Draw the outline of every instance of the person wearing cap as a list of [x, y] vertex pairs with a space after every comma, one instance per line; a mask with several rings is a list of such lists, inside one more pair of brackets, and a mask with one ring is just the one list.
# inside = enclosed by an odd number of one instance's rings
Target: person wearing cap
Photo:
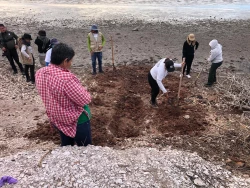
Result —
[[50, 39], [46, 37], [46, 31], [42, 30], [41, 29], [38, 33], [38, 37], [36, 38], [35, 43], [38, 47], [39, 56], [39, 60], [42, 67], [44, 67], [46, 65], [45, 62], [45, 56], [47, 51], [48, 51], [50, 44]]
[[151, 98], [150, 102], [153, 107], [157, 107], [158, 105], [156, 99], [161, 89], [164, 95], [166, 95], [166, 97], [168, 97], [166, 88], [164, 86], [162, 82], [163, 79], [167, 76], [169, 72], [174, 72], [175, 70], [175, 68], [181, 67], [185, 64], [183, 62], [182, 64], [174, 63], [172, 59], [166, 58], [164, 58], [159, 61], [156, 64], [150, 71], [148, 75], [148, 81], [151, 88]]
[[199, 47], [199, 43], [195, 40], [195, 35], [193, 34], [189, 34], [186, 41], [184, 43], [182, 53], [182, 58], [185, 65], [183, 69], [183, 73], [182, 74], [184, 75], [186, 69], [186, 74], [187, 78], [191, 78], [190, 73], [191, 68], [194, 57], [195, 52], [198, 48]]
[[56, 38], [52, 38], [54, 39], [51, 39], [49, 49], [46, 53], [45, 59], [45, 63], [47, 67], [50, 63], [51, 59], [52, 48], [56, 45], [59, 44], [58, 40]]
[[222, 45], [218, 43], [219, 42], [215, 39], [211, 41], [210, 41], [209, 45], [211, 48], [210, 55], [208, 59], [207, 57], [207, 61], [212, 63], [209, 72], [208, 81], [205, 85], [205, 87], [210, 87], [217, 82], [216, 75], [216, 70], [222, 65], [223, 61]]
[[102, 50], [104, 46], [106, 41], [103, 34], [100, 32], [99, 31], [97, 25], [93, 25], [92, 24], [91, 31], [88, 35], [87, 40], [88, 50], [89, 50], [91, 54], [92, 66], [93, 70], [92, 74], [95, 75], [96, 73], [96, 59], [98, 59], [99, 73], [103, 73], [102, 64]]
[[[23, 62], [24, 66], [25, 64], [25, 69], [26, 81], [29, 82], [31, 81], [33, 85], [34, 83], [35, 85], [35, 63], [33, 55], [33, 51], [31, 46], [31, 42], [32, 38], [30, 34], [25, 33], [22, 37], [21, 51], [21, 55]], [[30, 69], [30, 73], [29, 75], [29, 71]]]
[[14, 32], [8, 31], [6, 27], [2, 24], [0, 24], [0, 47], [4, 53], [4, 54], [7, 58], [12, 68], [13, 72], [13, 74], [17, 74], [18, 72], [14, 62], [15, 61], [19, 68], [22, 73], [23, 74], [24, 74], [24, 70], [22, 65], [19, 60], [18, 54], [16, 50], [18, 47], [18, 37]]

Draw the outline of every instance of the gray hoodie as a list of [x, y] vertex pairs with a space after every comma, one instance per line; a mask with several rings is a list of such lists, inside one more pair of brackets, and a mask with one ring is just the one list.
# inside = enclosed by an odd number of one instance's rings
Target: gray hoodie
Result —
[[222, 52], [222, 44], [221, 46], [215, 38], [214, 40], [212, 40], [209, 44], [210, 48], [211, 46], [210, 57], [209, 56], [208, 61], [211, 61], [213, 63], [219, 63], [223, 61]]

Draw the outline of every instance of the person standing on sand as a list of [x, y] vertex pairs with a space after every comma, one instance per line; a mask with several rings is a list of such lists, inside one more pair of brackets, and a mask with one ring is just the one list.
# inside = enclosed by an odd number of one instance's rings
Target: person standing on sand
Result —
[[151, 98], [150, 103], [152, 106], [153, 107], [158, 107], [158, 105], [156, 99], [161, 89], [163, 93], [167, 98], [168, 96], [167, 91], [162, 82], [163, 79], [167, 76], [169, 72], [174, 72], [176, 67], [181, 67], [185, 64], [184, 63], [180, 64], [174, 63], [173, 60], [172, 60], [168, 58], [164, 58], [159, 61], [156, 64], [150, 71], [148, 75], [148, 81], [151, 88]]
[[91, 97], [89, 92], [83, 87], [79, 79], [73, 74], [69, 70], [72, 64], [73, 58], [75, 54], [74, 50], [66, 44], [61, 43], [53, 47], [51, 57], [51, 62], [50, 66], [39, 69], [36, 74], [36, 85], [38, 92], [41, 97], [46, 109], [47, 114], [52, 125], [56, 127], [59, 131], [61, 139], [61, 146], [65, 146], [69, 145], [73, 146], [75, 142], [79, 146], [86, 146], [92, 143], [90, 122], [91, 114], [88, 105], [91, 101]]
[[42, 30], [41, 29], [38, 33], [38, 37], [36, 38], [35, 43], [38, 47], [39, 56], [39, 60], [42, 67], [44, 67], [46, 65], [45, 62], [45, 58], [46, 52], [47, 52], [49, 48], [50, 42], [49, 38], [46, 37], [46, 31]]
[[222, 45], [218, 43], [219, 42], [215, 39], [211, 41], [210, 40], [209, 46], [211, 47], [210, 56], [207, 60], [208, 61], [212, 63], [211, 66], [211, 67], [209, 72], [208, 81], [205, 85], [205, 87], [210, 87], [217, 82], [216, 75], [216, 70], [222, 65], [223, 61]]
[[103, 73], [102, 64], [102, 50], [106, 42], [106, 41], [102, 33], [100, 32], [99, 31], [97, 26], [92, 24], [91, 31], [88, 35], [87, 40], [88, 50], [89, 50], [91, 54], [92, 66], [93, 70], [92, 74], [95, 75], [96, 75], [96, 59], [98, 59], [99, 71], [99, 73]]
[[[32, 39], [30, 34], [25, 33], [22, 38], [21, 41], [21, 55], [23, 62], [24, 66], [25, 64], [25, 69], [26, 81], [29, 82], [31, 81], [33, 85], [34, 83], [35, 85], [35, 61], [33, 55], [33, 51], [31, 46], [31, 42], [30, 42]], [[30, 76], [29, 73], [29, 69], [30, 71]]]
[[55, 45], [59, 44], [58, 40], [56, 38], [52, 38], [54, 39], [51, 39], [51, 43], [49, 47], [49, 49], [46, 53], [45, 60], [46, 67], [47, 66], [50, 64], [51, 58], [52, 49]]
[[18, 47], [18, 37], [14, 32], [8, 31], [6, 27], [2, 24], [0, 24], [0, 32], [1, 30], [0, 37], [0, 47], [4, 53], [4, 54], [7, 58], [13, 70], [13, 74], [18, 74], [17, 69], [14, 62], [15, 61], [23, 75], [24, 75], [24, 70], [22, 65], [19, 60], [18, 54], [16, 50]]
[[191, 78], [190, 73], [191, 68], [194, 57], [195, 52], [198, 48], [199, 47], [199, 43], [195, 40], [195, 35], [193, 34], [189, 34], [186, 41], [184, 43], [182, 53], [182, 58], [185, 65], [183, 69], [183, 73], [182, 73], [184, 76], [185, 70], [187, 67], [186, 74], [187, 78]]

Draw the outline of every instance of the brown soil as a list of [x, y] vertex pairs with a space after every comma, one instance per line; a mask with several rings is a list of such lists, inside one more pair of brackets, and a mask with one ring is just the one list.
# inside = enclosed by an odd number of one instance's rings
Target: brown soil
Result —
[[[239, 128], [237, 123], [230, 124], [230, 127], [216, 127], [216, 122], [222, 125], [226, 125], [230, 119], [237, 119], [239, 112], [240, 111], [236, 110], [225, 112], [212, 107], [213, 110], [208, 110], [209, 104], [213, 106], [218, 98], [212, 90], [207, 91], [208, 97], [204, 96], [199, 89], [192, 87], [192, 80], [183, 79], [180, 102], [178, 107], [176, 102], [179, 80], [178, 73], [173, 73], [168, 75], [164, 83], [170, 92], [168, 101], [163, 97], [158, 97], [159, 108], [152, 108], [149, 104], [150, 92], [150, 88], [147, 82], [147, 75], [151, 66], [143, 66], [137, 64], [128, 66], [121, 66], [116, 71], [112, 71], [112, 68], [107, 68], [105, 74], [99, 74], [96, 76], [89, 76], [85, 81], [84, 85], [90, 86], [88, 89], [93, 95], [91, 106], [93, 117], [91, 121], [93, 142], [94, 145], [125, 147], [130, 147], [134, 145], [137, 138], [141, 139], [145, 139], [150, 147], [154, 144], [158, 147], [164, 147], [168, 145], [178, 148], [196, 152], [205, 159], [213, 161], [222, 161], [229, 170], [250, 174], [250, 169], [249, 164], [250, 159], [249, 155], [250, 141], [245, 136], [249, 131], [244, 131], [244, 126]], [[45, 141], [51, 140], [57, 144], [61, 141], [58, 132], [52, 132], [49, 123], [45, 121], [44, 125], [40, 124], [37, 125], [37, 130], [32, 131], [26, 135], [27, 138]], [[126, 146], [127, 142], [127, 138], [134, 140], [130, 146]], [[244, 135], [240, 134], [243, 129]], [[211, 114], [214, 114], [211, 119]]]
[[[147, 82], [147, 75], [150, 67], [146, 66], [122, 66], [115, 72], [109, 71], [104, 74], [101, 74], [88, 80], [89, 84], [94, 81], [97, 82], [96, 86], [88, 89], [92, 93], [97, 92], [98, 96], [94, 98], [91, 104], [91, 108], [93, 113], [92, 128], [93, 141], [95, 145], [99, 145], [106, 146], [115, 145], [117, 141], [121, 141], [126, 138], [133, 137], [137, 137], [143, 134], [144, 130], [148, 133], [156, 133], [163, 134], [167, 136], [178, 135], [200, 135], [208, 124], [205, 118], [205, 113], [201, 106], [189, 104], [183, 100], [189, 94], [189, 89], [184, 86], [182, 90], [182, 97], [180, 100], [180, 106], [174, 106], [177, 104], [165, 102], [163, 98], [159, 98], [160, 107], [157, 109], [152, 108], [149, 104], [150, 88]], [[52, 133], [49, 125], [46, 121], [42, 127], [39, 123], [36, 130], [31, 132], [26, 136], [29, 138], [38, 138], [42, 140], [50, 140], [58, 142], [59, 138], [56, 134], [56, 132]], [[171, 100], [176, 99], [179, 80], [177, 76], [169, 75], [167, 79], [167, 86], [170, 91], [169, 98]], [[191, 117], [185, 120], [184, 115], [188, 115]]]

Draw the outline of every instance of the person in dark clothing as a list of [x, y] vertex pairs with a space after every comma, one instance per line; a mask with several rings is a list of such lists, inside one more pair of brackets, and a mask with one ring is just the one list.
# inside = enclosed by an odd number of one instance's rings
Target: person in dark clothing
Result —
[[187, 68], [186, 72], [186, 76], [189, 78], [191, 78], [190, 73], [191, 68], [194, 57], [195, 52], [198, 48], [199, 44], [195, 39], [195, 38], [194, 34], [189, 34], [186, 41], [184, 43], [182, 52], [183, 56], [182, 54], [183, 63], [185, 63], [185, 65], [183, 69], [183, 73], [182, 73], [184, 76], [185, 70]]
[[18, 37], [14, 32], [8, 31], [6, 27], [2, 24], [0, 24], [0, 32], [1, 30], [0, 39], [0, 48], [3, 50], [4, 54], [7, 58], [10, 63], [11, 66], [14, 72], [12, 73], [17, 74], [17, 69], [14, 62], [14, 60], [19, 67], [19, 68], [23, 75], [24, 73], [23, 67], [22, 65], [19, 61], [19, 58], [16, 50], [18, 47]]
[[35, 41], [35, 43], [38, 47], [39, 57], [40, 64], [42, 65], [43, 68], [45, 65], [45, 56], [47, 51], [48, 51], [50, 44], [50, 39], [46, 37], [46, 31], [42, 30], [41, 29], [38, 33], [38, 36]]

